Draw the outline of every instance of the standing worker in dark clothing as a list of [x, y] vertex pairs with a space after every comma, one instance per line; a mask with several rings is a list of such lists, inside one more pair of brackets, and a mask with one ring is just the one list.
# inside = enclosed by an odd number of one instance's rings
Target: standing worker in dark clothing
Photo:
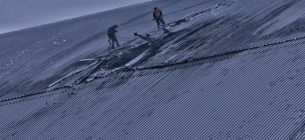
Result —
[[111, 39], [112, 40], [112, 44], [111, 45], [112, 49], [114, 49], [114, 43], [118, 44], [117, 45], [118, 48], [120, 46], [118, 41], [116, 37], [116, 35], [117, 29], [116, 31], [117, 25], [112, 25], [114, 26], [109, 27], [108, 32], [109, 41]]
[[160, 29], [159, 25], [160, 27], [160, 21], [164, 26], [165, 24], [165, 23], [162, 16], [163, 16], [163, 14], [161, 10], [156, 7], [155, 6], [153, 14], [154, 20], [156, 20], [158, 28], [159, 29]]

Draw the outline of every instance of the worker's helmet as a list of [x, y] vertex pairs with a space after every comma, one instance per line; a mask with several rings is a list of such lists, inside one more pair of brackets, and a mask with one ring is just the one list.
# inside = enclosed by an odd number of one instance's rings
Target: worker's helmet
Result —
[[159, 9], [156, 7], [154, 7], [154, 10]]

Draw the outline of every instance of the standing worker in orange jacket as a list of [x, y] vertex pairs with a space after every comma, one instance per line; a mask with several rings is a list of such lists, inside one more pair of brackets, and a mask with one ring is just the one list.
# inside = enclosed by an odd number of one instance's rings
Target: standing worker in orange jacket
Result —
[[159, 25], [160, 27], [160, 21], [164, 26], [165, 24], [165, 23], [162, 16], [163, 16], [163, 14], [161, 10], [156, 7], [155, 6], [153, 14], [154, 20], [156, 20], [158, 28], [159, 29], [160, 29]]

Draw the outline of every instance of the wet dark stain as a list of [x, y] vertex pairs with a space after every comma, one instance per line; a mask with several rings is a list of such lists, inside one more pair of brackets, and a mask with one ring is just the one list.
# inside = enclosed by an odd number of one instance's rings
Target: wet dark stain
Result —
[[17, 131], [16, 131], [12, 134], [13, 136], [17, 134]]
[[242, 66], [238, 69], [241, 70], [243, 72], [247, 71], [246, 70], [246, 66], [242, 65], [244, 66]]
[[57, 113], [54, 113], [56, 109], [60, 107], [61, 105], [62, 107], [62, 103], [58, 103], [56, 104], [55, 104], [42, 108], [27, 116], [23, 118], [15, 123], [14, 123], [10, 126], [7, 127], [14, 128], [20, 126], [21, 126], [27, 123], [34, 122], [37, 120], [39, 120], [44, 117], [47, 116], [51, 116]]
[[130, 134], [129, 133], [125, 127], [125, 130], [124, 128], [122, 132], [126, 135]]
[[224, 82], [222, 81], [216, 84], [217, 87], [221, 86]]
[[223, 76], [227, 76], [229, 74], [230, 70], [231, 69], [226, 69], [228, 68], [224, 69], [221, 71], [221, 75]]
[[267, 105], [272, 106], [277, 100], [277, 96], [273, 97], [272, 101]]
[[148, 104], [142, 105], [144, 106], [140, 109], [143, 110], [148, 110], [146, 109], [150, 108], [156, 104], [156, 101], [154, 101]]
[[220, 108], [216, 107], [211, 110], [211, 114], [212, 114], [219, 110], [219, 109]]
[[291, 62], [293, 63], [297, 61], [302, 59], [303, 58], [302, 55], [298, 55], [294, 57]]
[[78, 111], [74, 114], [75, 116], [80, 114], [83, 110], [84, 109], [78, 109]]
[[[123, 100], [124, 99], [118, 99], [118, 100], [114, 102], [109, 105], [108, 105], [107, 109], [108, 108], [106, 111], [106, 112], [115, 110], [121, 107]], [[124, 112], [125, 110], [126, 109], [121, 110]], [[104, 112], [103, 113], [104, 115]]]
[[250, 62], [252, 62], [262, 59], [263, 59], [270, 56], [268, 52], [268, 55], [267, 52], [263, 52], [261, 53], [257, 56]]
[[272, 87], [276, 86], [279, 82], [280, 83], [284, 82], [284, 77], [282, 76], [283, 77], [279, 77], [275, 80], [271, 82], [269, 82], [269, 86]]
[[299, 68], [294, 71], [299, 74], [299, 73], [304, 72], [305, 72], [305, 68]]
[[302, 87], [303, 83], [298, 83], [294, 86], [297, 87]]
[[289, 76], [288, 79], [291, 80], [295, 80], [298, 76], [299, 75], [295, 75], [293, 76]]
[[303, 56], [300, 54], [297, 55], [283, 63], [282, 65], [283, 67], [287, 65], [288, 64], [294, 63], [298, 61], [298, 60], [302, 60]]
[[96, 90], [100, 91], [100, 90], [104, 89], [107, 83], [111, 81], [110, 79], [106, 80], [108, 81], [102, 82], [96, 87]]
[[287, 104], [284, 109], [285, 111], [289, 110], [292, 106], [294, 104]]
[[215, 64], [214, 63], [210, 63], [205, 69], [207, 70], [214, 66]]
[[263, 111], [257, 111], [253, 116], [253, 118], [257, 118], [262, 112]]
[[110, 108], [108, 109], [107, 110], [102, 112], [103, 115], [111, 112], [115, 110], [115, 109]]
[[154, 114], [155, 110], [156, 109], [153, 109], [143, 114], [140, 118], [148, 118], [152, 116]]
[[134, 121], [130, 121], [126, 123], [127, 126], [131, 125], [133, 122]]
[[216, 122], [221, 118], [218, 116], [214, 118], [213, 121]]
[[[297, 137], [301, 135], [298, 134], [304, 134], [305, 132], [305, 121], [304, 121], [300, 123], [302, 124], [297, 127], [296, 128], [291, 134], [289, 138], [289, 140], [290, 140], [301, 139]], [[303, 114], [305, 112], [302, 108], [301, 110], [298, 111]]]
[[208, 140], [214, 140], [214, 135], [210, 134], [212, 135], [209, 135]]
[[90, 136], [85, 139], [86, 140], [92, 140], [93, 138], [93, 136]]
[[107, 96], [104, 96], [100, 98], [99, 97], [95, 100], [94, 100], [90, 106], [89, 105], [88, 109], [91, 109], [98, 104], [102, 104], [102, 103], [107, 101], [111, 98]]
[[90, 126], [92, 127], [97, 126], [101, 123], [99, 122], [93, 122]]
[[169, 98], [166, 102], [167, 103], [173, 102], [172, 101], [177, 99], [179, 96], [180, 95], [175, 94]]
[[68, 112], [64, 111], [61, 113], [61, 117], [62, 119], [68, 116], [70, 115], [66, 113]]

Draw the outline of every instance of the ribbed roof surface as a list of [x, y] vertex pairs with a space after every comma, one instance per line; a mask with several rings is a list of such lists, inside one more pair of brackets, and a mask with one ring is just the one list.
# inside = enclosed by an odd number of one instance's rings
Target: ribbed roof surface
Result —
[[[189, 22], [176, 24], [171, 27], [172, 34], [165, 36], [158, 51], [154, 52], [154, 56], [129, 69], [115, 72], [103, 77], [99, 76], [89, 82], [81, 82], [63, 87], [58, 86], [70, 83], [78, 74], [63, 80], [59, 85], [44, 92], [29, 96], [0, 101], [0, 139], [7, 139], [304, 139], [305, 98], [304, 93], [305, 66], [304, 27], [300, 23], [303, 19], [304, 11], [295, 8], [305, 4], [303, 1], [282, 2], [271, 0], [265, 3], [258, 2], [254, 5], [249, 1], [224, 1], [224, 7], [208, 13], [201, 18], [194, 12], [185, 17]], [[228, 15], [228, 11], [232, 11], [233, 15]], [[268, 2], [269, 6], [263, 5]], [[253, 12], [258, 9], [262, 11]], [[202, 22], [208, 24], [203, 26]]]

